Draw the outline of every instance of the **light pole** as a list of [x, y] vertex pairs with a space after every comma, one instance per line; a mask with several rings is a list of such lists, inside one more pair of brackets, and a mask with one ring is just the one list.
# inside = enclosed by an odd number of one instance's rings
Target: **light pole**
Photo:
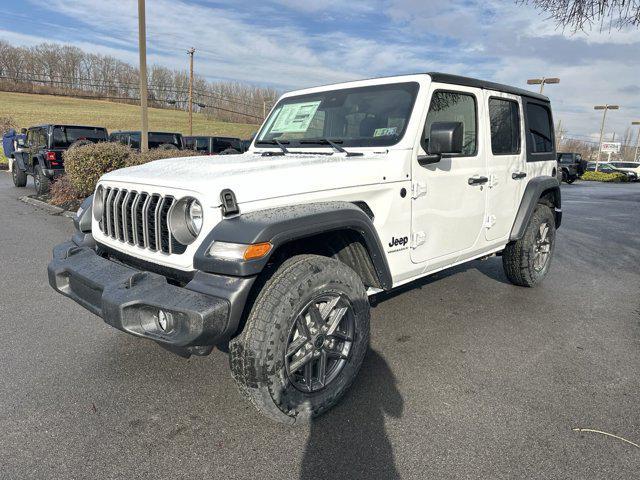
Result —
[[556, 84], [560, 83], [560, 79], [556, 77], [549, 78], [543, 77], [542, 78], [530, 79], [527, 80], [527, 84], [532, 85], [540, 85], [540, 92], [538, 93], [542, 94], [544, 89], [544, 85], [547, 84]]
[[598, 171], [599, 164], [601, 155], [604, 129], [607, 110], [618, 110], [620, 106], [616, 105], [612, 105], [606, 104], [604, 105], [598, 105], [594, 106], [594, 110], [603, 110], [603, 115], [600, 134], [598, 154], [596, 160], [596, 171]]
[[141, 116], [141, 132], [140, 147], [142, 152], [148, 151], [148, 122], [147, 99], [148, 95], [147, 90], [146, 48], [145, 6], [145, 0], [138, 0], [138, 16], [139, 38], [139, 60], [140, 94]]
[[[639, 127], [638, 131], [634, 156], [634, 161], [639, 161], [638, 154], [638, 153], [640, 146], [640, 129]], [[632, 125], [636, 125], [640, 126], [640, 121], [632, 121]]]
[[189, 103], [188, 107], [189, 115], [189, 135], [193, 135], [193, 125], [192, 121], [193, 107], [193, 64], [194, 58], [195, 48], [191, 47], [187, 52], [190, 57], [190, 65], [189, 88]]

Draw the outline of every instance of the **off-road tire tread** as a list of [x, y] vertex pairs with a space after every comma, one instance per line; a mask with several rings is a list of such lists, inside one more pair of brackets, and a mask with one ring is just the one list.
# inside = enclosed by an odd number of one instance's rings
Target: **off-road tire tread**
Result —
[[[318, 416], [336, 404], [342, 395], [351, 385], [356, 375], [347, 384], [331, 401], [325, 403], [322, 407], [311, 412], [283, 412], [276, 403], [269, 385], [261, 380], [262, 375], [274, 375], [275, 373], [256, 372], [255, 367], [256, 362], [253, 358], [258, 355], [264, 363], [267, 354], [269, 331], [273, 326], [270, 315], [265, 315], [264, 312], [274, 312], [288, 292], [297, 287], [301, 277], [308, 275], [308, 270], [314, 266], [322, 268], [335, 268], [342, 275], [347, 275], [352, 285], [357, 285], [362, 296], [366, 299], [366, 292], [357, 274], [349, 267], [336, 260], [322, 256], [305, 254], [296, 256], [286, 260], [266, 283], [257, 297], [242, 333], [230, 342], [230, 364], [232, 375], [242, 394], [261, 412], [277, 422], [291, 424], [308, 421], [310, 417]], [[366, 330], [357, 332], [368, 346], [369, 341], [368, 316], [369, 312], [367, 308]], [[276, 358], [266, 359], [267, 366], [275, 367]], [[353, 359], [361, 364], [364, 358], [364, 352], [360, 358]], [[262, 315], [256, 315], [255, 312], [262, 312]]]
[[[503, 266], [505, 273], [510, 282], [519, 286], [532, 287], [538, 284], [543, 279], [533, 270], [531, 254], [533, 243], [535, 240], [537, 226], [546, 219], [555, 230], [555, 219], [550, 207], [543, 204], [538, 204], [535, 209], [524, 235], [521, 239], [511, 243], [506, 246], [502, 256]], [[552, 247], [551, 256], [553, 256], [553, 245]], [[548, 264], [545, 270], [548, 271]], [[551, 258], [547, 261], [551, 263]]]
[[40, 188], [36, 187], [36, 191], [38, 195], [43, 195], [49, 192], [50, 188], [50, 183], [49, 178], [44, 175], [40, 166], [36, 166], [35, 172], [35, 176], [39, 177], [40, 184]]
[[25, 187], [27, 183], [27, 176], [25, 172], [20, 169], [16, 160], [13, 160], [12, 169], [12, 176], [14, 183], [15, 187]]

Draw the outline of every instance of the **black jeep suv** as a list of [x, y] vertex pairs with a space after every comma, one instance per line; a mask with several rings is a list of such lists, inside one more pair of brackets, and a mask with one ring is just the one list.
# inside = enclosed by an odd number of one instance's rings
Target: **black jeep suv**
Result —
[[27, 131], [25, 145], [21, 152], [16, 151], [12, 167], [12, 175], [15, 186], [20, 187], [26, 186], [28, 174], [33, 176], [36, 190], [38, 194], [46, 194], [49, 190], [50, 181], [64, 172], [63, 152], [71, 147], [97, 142], [106, 141], [108, 137], [106, 128], [89, 126], [61, 125], [47, 124], [31, 127]]
[[[149, 149], [182, 150], [184, 147], [183, 138], [180, 133], [170, 132], [148, 132], [148, 145]], [[114, 142], [118, 142], [129, 146], [135, 150], [140, 150], [141, 136], [141, 131], [115, 131], [110, 134], [109, 141]]]
[[562, 176], [561, 180], [569, 184], [573, 183], [577, 179], [585, 172], [587, 162], [582, 159], [581, 154], [577, 153], [558, 153], [558, 173]]
[[242, 153], [247, 149], [245, 149], [241, 139], [232, 137], [204, 136], [185, 136], [184, 138], [185, 148], [194, 150], [206, 155], [227, 154], [237, 154]]

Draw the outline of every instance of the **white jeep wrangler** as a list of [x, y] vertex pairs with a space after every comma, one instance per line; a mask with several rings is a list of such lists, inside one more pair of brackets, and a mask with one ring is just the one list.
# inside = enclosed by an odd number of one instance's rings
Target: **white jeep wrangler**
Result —
[[168, 159], [107, 173], [78, 212], [73, 240], [56, 247], [48, 270], [50, 285], [120, 330], [153, 340], [180, 355], [207, 355], [216, 346], [229, 349], [231, 372], [241, 390], [262, 413], [288, 424], [323, 413], [338, 401], [357, 375], [369, 343], [369, 297], [455, 265], [495, 254], [501, 255], [507, 278], [518, 286], [535, 286], [547, 275], [553, 253], [555, 234], [562, 217], [551, 109], [547, 97], [512, 87], [446, 74], [433, 73], [374, 79], [301, 90], [284, 95], [273, 108], [247, 153], [235, 156]]

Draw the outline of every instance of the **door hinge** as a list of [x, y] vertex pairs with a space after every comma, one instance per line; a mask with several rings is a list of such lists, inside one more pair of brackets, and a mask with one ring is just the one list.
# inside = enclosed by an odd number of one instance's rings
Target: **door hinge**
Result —
[[426, 233], [423, 231], [417, 231], [419, 232], [414, 232], [411, 237], [411, 248], [414, 249], [422, 245], [426, 242]]
[[485, 218], [484, 224], [483, 226], [488, 229], [489, 229], [495, 225], [496, 221], [496, 216], [494, 215], [487, 215]]
[[412, 184], [411, 188], [412, 192], [412, 198], [415, 199], [427, 193], [427, 187], [426, 182], [418, 181], [414, 181]]
[[498, 185], [499, 181], [498, 180], [498, 176], [494, 174], [492, 174], [489, 176], [488, 187], [491, 188]]

